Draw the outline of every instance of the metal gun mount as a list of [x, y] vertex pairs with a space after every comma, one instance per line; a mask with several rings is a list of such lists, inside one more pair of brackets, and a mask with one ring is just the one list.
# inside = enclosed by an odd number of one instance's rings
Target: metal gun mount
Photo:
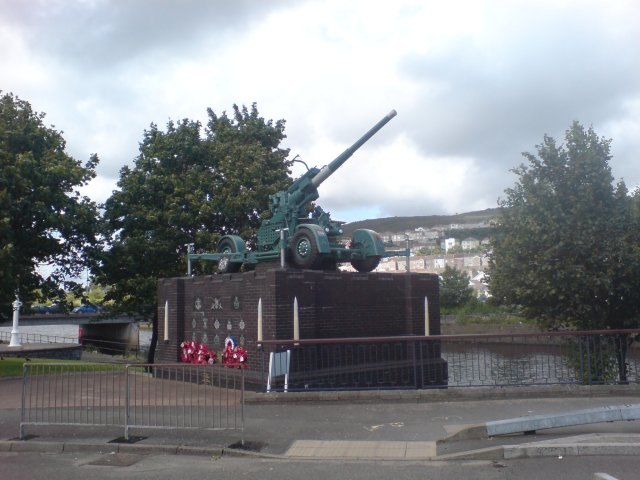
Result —
[[276, 260], [280, 257], [299, 268], [312, 269], [335, 270], [338, 264], [350, 262], [355, 269], [361, 272], [369, 272], [376, 268], [383, 256], [408, 255], [408, 251], [386, 253], [381, 235], [371, 230], [363, 229], [356, 230], [349, 241], [341, 239], [343, 222], [332, 220], [328, 212], [316, 205], [309, 215], [309, 204], [319, 198], [318, 187], [349, 159], [354, 153], [396, 115], [396, 111], [392, 110], [353, 144], [327, 165], [321, 168], [312, 167], [292, 183], [286, 191], [279, 191], [269, 197], [270, 218], [263, 220], [257, 234], [257, 246], [255, 251], [247, 251], [244, 239], [235, 235], [226, 235], [219, 239], [216, 253], [188, 253], [188, 260], [209, 260], [218, 262], [218, 272], [238, 272], [243, 264], [250, 266], [262, 262]]

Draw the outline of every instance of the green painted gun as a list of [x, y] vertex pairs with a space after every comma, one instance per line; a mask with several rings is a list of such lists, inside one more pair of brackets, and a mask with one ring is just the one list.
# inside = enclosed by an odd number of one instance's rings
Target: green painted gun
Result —
[[[287, 263], [300, 269], [336, 270], [338, 264], [350, 262], [357, 271], [370, 272], [377, 267], [382, 257], [390, 256], [385, 250], [381, 235], [371, 230], [363, 229], [355, 230], [349, 240], [342, 239], [342, 222], [332, 220], [328, 212], [317, 206], [310, 208], [311, 203], [319, 198], [318, 187], [341, 166], [365, 143], [396, 115], [396, 111], [392, 110], [358, 140], [330, 163], [321, 168], [312, 167], [292, 183], [286, 191], [281, 191], [269, 196], [271, 217], [263, 221], [257, 233], [257, 246], [255, 251], [247, 251], [244, 239], [235, 235], [225, 235], [219, 241], [215, 253], [189, 253], [189, 260], [209, 260], [218, 262], [218, 271], [222, 273], [238, 272], [243, 264], [250, 266], [262, 262], [281, 259], [283, 265]], [[394, 256], [407, 252], [392, 252]]]

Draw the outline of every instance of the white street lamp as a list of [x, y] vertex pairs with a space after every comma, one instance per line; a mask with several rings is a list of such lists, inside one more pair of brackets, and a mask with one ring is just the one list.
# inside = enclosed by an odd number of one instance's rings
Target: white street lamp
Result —
[[16, 300], [12, 303], [13, 309], [13, 322], [9, 347], [20, 347], [21, 345], [19, 337], [19, 311], [22, 304], [19, 299], [17, 292], [16, 295]]

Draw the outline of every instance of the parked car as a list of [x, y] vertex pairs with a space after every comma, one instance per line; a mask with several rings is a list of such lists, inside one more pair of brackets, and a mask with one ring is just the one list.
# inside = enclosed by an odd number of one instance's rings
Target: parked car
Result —
[[68, 311], [63, 303], [62, 303], [58, 301], [54, 301], [51, 305], [48, 306], [48, 310], [50, 310], [46, 313], [55, 314], [60, 314], [67, 313]]
[[100, 313], [102, 309], [98, 306], [89, 304], [85, 304], [74, 308], [72, 311], [73, 314], [79, 314], [77, 313], [86, 314], [91, 314]]
[[49, 305], [31, 305], [31, 314], [62, 314], [66, 312], [66, 307], [60, 302], [56, 301]]
[[35, 304], [31, 306], [31, 313], [34, 314], [45, 314], [50, 313], [49, 311], [49, 307], [46, 305], [44, 305]]

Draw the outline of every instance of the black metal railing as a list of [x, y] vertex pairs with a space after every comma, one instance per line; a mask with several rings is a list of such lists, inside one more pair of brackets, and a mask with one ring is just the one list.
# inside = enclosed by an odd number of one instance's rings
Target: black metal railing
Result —
[[[69, 337], [53, 335], [49, 335], [36, 333], [18, 333], [19, 341], [23, 344], [66, 343], [78, 343], [78, 337]], [[6, 342], [8, 343], [11, 339], [11, 332], [0, 332], [0, 341]]]
[[[146, 355], [149, 347], [141, 346], [139, 342], [116, 341], [112, 340], [105, 340], [98, 338], [82, 337], [79, 341], [83, 348], [83, 352], [98, 354], [107, 357], [111, 357], [112, 360], [117, 357], [129, 361], [142, 359], [146, 359]], [[92, 358], [93, 361], [99, 360], [96, 358]]]
[[272, 340], [261, 342], [261, 383], [264, 390], [284, 391], [393, 389], [572, 384], [615, 384], [640, 383], [640, 349], [636, 342], [640, 337], [640, 330], [606, 330], [600, 331], [499, 334], [385, 337], [340, 339], [320, 339], [289, 341]]
[[[147, 360], [148, 346], [142, 345], [138, 342], [118, 341], [87, 337], [69, 337], [36, 333], [19, 333], [18, 337], [21, 344], [80, 344], [84, 354], [93, 354], [90, 360], [94, 362], [99, 361], [110, 362], [116, 360], [121, 360], [122, 362], [143, 361]], [[0, 332], [0, 342], [10, 343], [11, 338], [11, 332]]]

